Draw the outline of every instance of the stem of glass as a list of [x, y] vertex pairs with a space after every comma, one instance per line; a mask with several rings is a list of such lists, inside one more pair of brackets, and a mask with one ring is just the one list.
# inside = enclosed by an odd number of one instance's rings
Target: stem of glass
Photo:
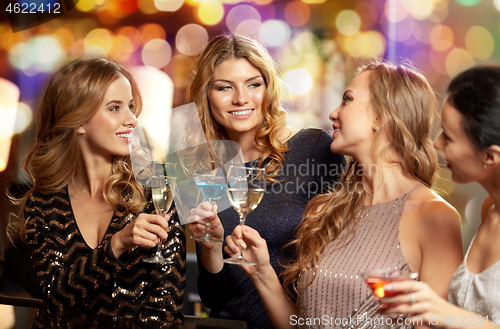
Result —
[[[240, 225], [243, 226], [244, 226], [245, 221], [246, 219], [246, 215], [240, 213], [239, 215], [240, 219]], [[235, 255], [235, 259], [236, 258], [243, 260], [244, 259], [243, 257], [243, 253], [241, 249], [240, 252], [239, 252]], [[243, 230], [243, 227], [242, 228]]]

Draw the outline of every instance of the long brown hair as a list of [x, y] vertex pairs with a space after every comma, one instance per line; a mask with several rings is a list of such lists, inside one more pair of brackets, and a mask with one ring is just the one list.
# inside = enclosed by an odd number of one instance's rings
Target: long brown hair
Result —
[[271, 158], [266, 168], [269, 180], [276, 175], [276, 170], [283, 162], [284, 154], [288, 149], [280, 138], [287, 125], [287, 114], [280, 104], [283, 96], [282, 82], [278, 75], [278, 67], [264, 46], [256, 40], [242, 35], [219, 35], [210, 41], [196, 60], [196, 66], [194, 70], [194, 78], [188, 90], [188, 101], [196, 103], [204, 132], [207, 140], [228, 140], [229, 138], [223, 126], [216, 121], [211, 112], [207, 93], [212, 80], [213, 74], [216, 66], [227, 59], [236, 58], [244, 58], [261, 72], [266, 86], [266, 90], [262, 107], [264, 118], [260, 131], [255, 135], [255, 141], [262, 154], [259, 165], [267, 158]]
[[[20, 200], [12, 198], [14, 204], [20, 207], [19, 214], [9, 216], [8, 232], [11, 237], [24, 236], [25, 230], [24, 210], [27, 199], [35, 192], [50, 194], [61, 192], [74, 177], [78, 162], [82, 159], [76, 129], [90, 120], [97, 111], [110, 84], [123, 75], [130, 83], [133, 97], [135, 114], [139, 115], [142, 109], [142, 102], [138, 87], [132, 75], [126, 67], [121, 64], [102, 58], [77, 59], [59, 69], [50, 80], [44, 92], [37, 115], [37, 134], [35, 143], [23, 162], [23, 167], [31, 182], [31, 187]], [[128, 211], [135, 212], [140, 211], [144, 204], [144, 195], [141, 187], [134, 179], [129, 157], [115, 157], [112, 167], [112, 173], [105, 185], [103, 193], [106, 201], [115, 207], [121, 203]], [[129, 197], [124, 200], [121, 191], [127, 191]]]
[[[372, 105], [384, 124], [380, 128], [380, 132], [386, 131], [389, 138], [386, 145], [380, 148], [388, 151], [381, 155], [396, 154], [403, 171], [412, 178], [430, 187], [435, 179], [438, 167], [437, 156], [433, 143], [433, 126], [439, 120], [437, 99], [433, 90], [424, 76], [409, 64], [395, 65], [379, 60], [375, 60], [359, 68], [359, 73], [369, 71], [369, 86]], [[302, 222], [297, 229], [297, 238], [291, 243], [296, 245], [296, 261], [288, 266], [283, 273], [284, 285], [287, 289], [292, 284], [297, 293], [296, 281], [303, 270], [316, 269], [321, 254], [329, 243], [337, 238], [344, 229], [350, 229], [355, 235], [355, 214], [360, 208], [365, 191], [360, 186], [364, 169], [355, 158], [351, 159], [334, 191], [317, 196], [309, 202], [304, 213]], [[382, 134], [376, 134], [374, 146], [381, 140], [376, 138]]]

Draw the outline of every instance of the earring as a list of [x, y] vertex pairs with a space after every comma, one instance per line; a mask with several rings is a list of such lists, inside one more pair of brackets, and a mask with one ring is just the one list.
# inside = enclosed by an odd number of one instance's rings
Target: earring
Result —
[[484, 164], [484, 169], [488, 169], [488, 165], [486, 164]]
[[376, 131], [380, 130], [379, 129], [378, 125], [376, 128]]

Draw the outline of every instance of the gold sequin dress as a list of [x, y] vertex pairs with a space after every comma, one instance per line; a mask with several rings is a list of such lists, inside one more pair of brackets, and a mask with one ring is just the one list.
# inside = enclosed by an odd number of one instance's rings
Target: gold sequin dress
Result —
[[[33, 264], [41, 289], [44, 301], [49, 308], [58, 311], [73, 311], [112, 316], [131, 317], [139, 319], [157, 319], [170, 322], [183, 322], [183, 316], [181, 311], [185, 286], [186, 253], [185, 246], [185, 232], [175, 214], [170, 221], [169, 239], [164, 243], [164, 255], [176, 262], [172, 265], [150, 264], [142, 260], [151, 257], [157, 249], [140, 247], [127, 251], [117, 259], [112, 252], [110, 244], [111, 237], [134, 219], [134, 214], [127, 214], [123, 207], [118, 207], [113, 216], [102, 242], [94, 249], [87, 245], [80, 232], [73, 213], [67, 189], [59, 193], [47, 195], [36, 192], [31, 195], [27, 202], [25, 217], [27, 221], [27, 248], [30, 252]], [[150, 200], [145, 209], [149, 214], [154, 209]]]

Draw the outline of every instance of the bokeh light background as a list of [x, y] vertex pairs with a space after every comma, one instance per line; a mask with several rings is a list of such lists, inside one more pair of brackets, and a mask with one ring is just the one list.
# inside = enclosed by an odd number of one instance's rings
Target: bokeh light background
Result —
[[[55, 20], [23, 32], [12, 33], [5, 13], [0, 15], [0, 77], [15, 84], [21, 92], [15, 120], [7, 120], [13, 110], [3, 103], [0, 107], [0, 179], [7, 185], [13, 177], [20, 180], [18, 168], [33, 140], [35, 114], [39, 95], [52, 72], [70, 59], [83, 56], [106, 56], [128, 63], [141, 77], [142, 88], [151, 92], [144, 94], [147, 110], [143, 119], [154, 124], [169, 118], [169, 113], [161, 112], [185, 103], [185, 90], [190, 81], [190, 65], [209, 38], [223, 32], [247, 34], [262, 40], [281, 67], [283, 80], [287, 87], [288, 97], [284, 105], [290, 111], [290, 124], [296, 127], [319, 127], [331, 131], [328, 114], [340, 104], [342, 92], [359, 62], [374, 57], [385, 57], [394, 61], [409, 59], [425, 74], [442, 100], [447, 83], [459, 72], [475, 64], [499, 62], [500, 56], [500, 0], [303, 0], [287, 1], [257, 0], [249, 1], [227, 0], [80, 0], [75, 9]], [[451, 182], [445, 168], [438, 183], [445, 196], [461, 213], [464, 224], [464, 239], [466, 246], [479, 222], [479, 210], [486, 193], [475, 184], [457, 186]], [[158, 129], [159, 144], [169, 134]], [[163, 93], [152, 92], [150, 88], [165, 88]]]

